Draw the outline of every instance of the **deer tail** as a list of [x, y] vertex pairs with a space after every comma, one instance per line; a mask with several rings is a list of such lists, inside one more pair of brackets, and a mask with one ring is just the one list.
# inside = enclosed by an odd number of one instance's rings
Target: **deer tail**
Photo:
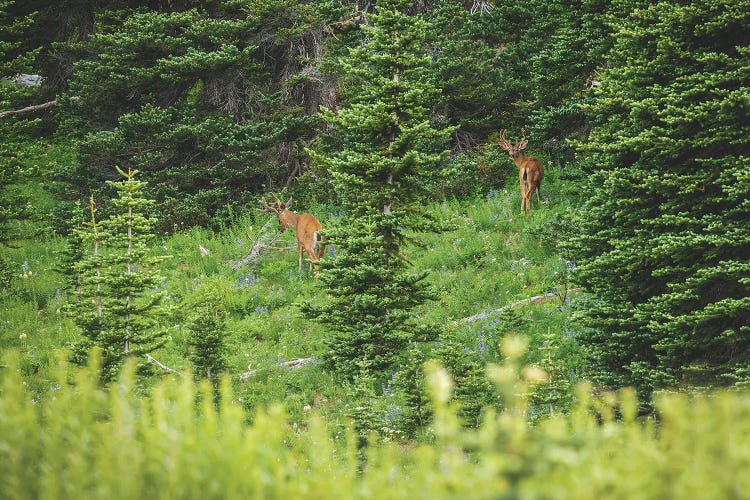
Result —
[[523, 181], [525, 193], [529, 191], [528, 168], [523, 168]]
[[323, 238], [322, 236], [318, 231], [314, 231], [313, 236], [314, 243], [313, 246], [313, 253], [316, 255], [321, 255], [323, 250], [322, 246]]

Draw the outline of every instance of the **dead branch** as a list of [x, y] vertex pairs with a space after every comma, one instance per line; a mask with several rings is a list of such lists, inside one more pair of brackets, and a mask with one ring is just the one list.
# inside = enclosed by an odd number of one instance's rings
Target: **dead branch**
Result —
[[[57, 100], [53, 100], [45, 103], [34, 105], [29, 106], [16, 110], [11, 110], [0, 112], [0, 119], [19, 114], [22, 114], [34, 112], [52, 108], [58, 105]], [[74, 95], [70, 100], [77, 100], [80, 98]]]
[[276, 232], [269, 241], [262, 241], [266, 236], [266, 229], [274, 219], [269, 219], [260, 230], [247, 255], [241, 259], [232, 264], [232, 270], [238, 270], [244, 265], [254, 266], [263, 252], [270, 250], [281, 250], [278, 248], [273, 246], [282, 233]]
[[[278, 366], [284, 366], [290, 368], [297, 368], [303, 366], [312, 362], [315, 358], [311, 356], [307, 358], [299, 358], [292, 360], [278, 363]], [[248, 370], [248, 371], [241, 373], [239, 378], [240, 382], [245, 382], [255, 375], [259, 370]]]
[[172, 373], [182, 376], [182, 374], [176, 370], [173, 369], [165, 365], [154, 358], [149, 354], [145, 352], [145, 356], [148, 361], [154, 364], [163, 370]]
[[[554, 299], [560, 297], [559, 292], [547, 292], [545, 294], [519, 300], [500, 308], [489, 311], [482, 312], [453, 322], [454, 326], [460, 324], [471, 323], [501, 314], [504, 310], [512, 309], [527, 305], [537, 305]], [[570, 295], [575, 294], [581, 291], [581, 288], [577, 288], [573, 289], [567, 290], [565, 292], [566, 297]]]

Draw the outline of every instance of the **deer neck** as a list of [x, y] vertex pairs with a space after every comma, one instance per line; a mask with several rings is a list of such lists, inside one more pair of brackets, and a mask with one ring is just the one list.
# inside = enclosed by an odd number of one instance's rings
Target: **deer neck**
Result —
[[298, 214], [290, 210], [285, 210], [282, 215], [287, 226], [291, 228], [296, 232], [299, 218]]
[[524, 154], [525, 153], [520, 152], [515, 156], [514, 155], [513, 160], [518, 167], [521, 168], [525, 162], [526, 158]]

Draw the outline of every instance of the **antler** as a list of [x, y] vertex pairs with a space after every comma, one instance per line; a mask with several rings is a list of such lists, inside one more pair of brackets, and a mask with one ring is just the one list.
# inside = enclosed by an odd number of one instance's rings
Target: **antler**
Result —
[[269, 206], [265, 199], [266, 198], [264, 198], [260, 200], [260, 202], [263, 207], [264, 208], [260, 211], [259, 215], [262, 215], [266, 213], [273, 213], [277, 215], [279, 214], [279, 212], [277, 208], [272, 206]]
[[503, 129], [500, 132], [499, 143], [498, 143], [500, 147], [506, 150], [508, 150], [511, 146], [511, 144], [506, 140], [505, 135], [506, 131], [507, 130]]
[[282, 203], [280, 199], [274, 194], [276, 193], [271, 192], [271, 195], [275, 198], [277, 205], [278, 209], [285, 208], [286, 208], [290, 206], [293, 198], [291, 196], [289, 199], [286, 203]]
[[521, 128], [522, 133], [523, 137], [521, 141], [517, 144], [518, 149], [521, 150], [526, 149], [527, 145], [528, 145], [528, 141], [526, 138], [526, 133], [524, 128]]

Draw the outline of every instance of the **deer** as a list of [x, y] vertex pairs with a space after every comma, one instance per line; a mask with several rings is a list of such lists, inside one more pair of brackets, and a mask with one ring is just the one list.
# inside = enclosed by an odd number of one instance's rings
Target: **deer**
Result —
[[268, 204], [265, 198], [260, 201], [262, 208], [259, 214], [271, 213], [275, 214], [279, 222], [279, 232], [283, 233], [288, 228], [293, 229], [297, 240], [298, 252], [299, 271], [301, 272], [303, 260], [303, 248], [313, 266], [315, 279], [317, 280], [319, 269], [318, 263], [324, 252], [323, 242], [326, 240], [320, 232], [323, 228], [318, 219], [313, 215], [308, 213], [298, 214], [290, 209], [292, 202], [292, 196], [285, 204], [272, 192], [271, 194], [276, 201], [272, 206]]
[[506, 140], [505, 136], [506, 130], [504, 129], [500, 131], [499, 147], [507, 151], [519, 169], [519, 174], [520, 188], [522, 197], [521, 208], [521, 213], [528, 214], [531, 208], [531, 199], [534, 192], [536, 192], [538, 204], [541, 204], [540, 197], [540, 186], [544, 173], [544, 168], [541, 162], [537, 157], [524, 155], [523, 150], [528, 146], [528, 141], [526, 138], [525, 129], [521, 128], [523, 139], [514, 145]]

